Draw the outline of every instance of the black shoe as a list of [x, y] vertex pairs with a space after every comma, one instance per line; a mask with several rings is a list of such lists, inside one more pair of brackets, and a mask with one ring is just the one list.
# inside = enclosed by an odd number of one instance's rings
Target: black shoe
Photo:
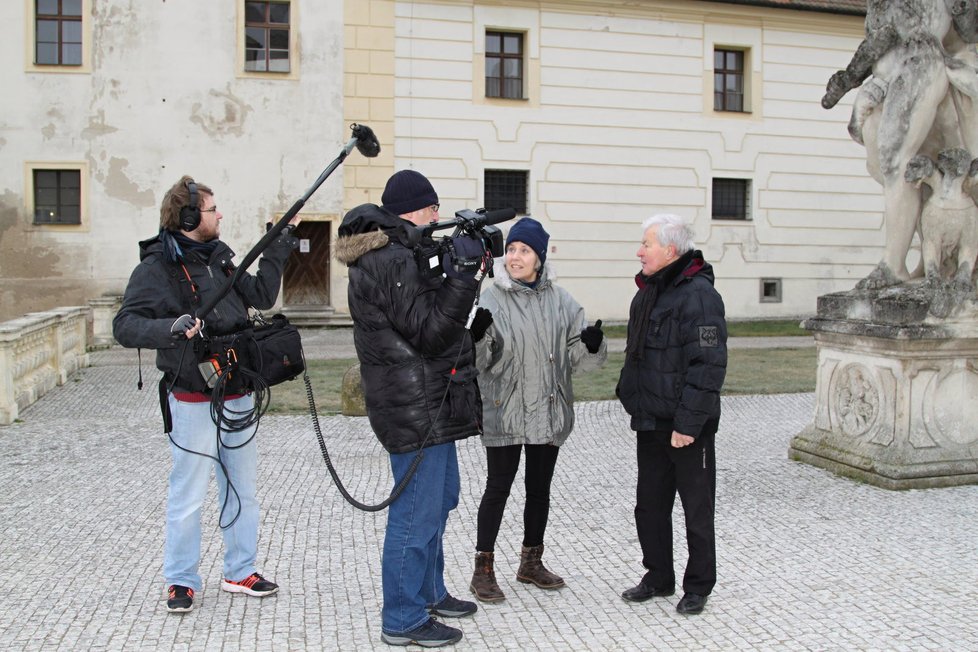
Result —
[[638, 585], [623, 592], [620, 596], [625, 600], [631, 602], [643, 602], [654, 597], [665, 597], [672, 596], [675, 592], [674, 586], [657, 588], [649, 586], [641, 582]]
[[398, 634], [390, 633], [382, 631], [381, 640], [388, 645], [403, 646], [415, 644], [425, 647], [438, 647], [456, 643], [462, 639], [462, 631], [443, 624], [432, 618], [425, 623], [413, 630]]
[[464, 617], [476, 613], [478, 609], [475, 603], [458, 599], [448, 594], [445, 598], [437, 604], [427, 605], [426, 609], [430, 614], [450, 618]]
[[690, 593], [686, 593], [677, 605], [676, 609], [678, 613], [689, 615], [694, 615], [702, 612], [708, 600], [707, 596]]
[[194, 593], [193, 589], [184, 586], [176, 585], [170, 585], [168, 588], [167, 610], [170, 612], [183, 613], [192, 611], [193, 606], [193, 599]]
[[222, 582], [221, 589], [227, 592], [236, 593], [244, 593], [251, 596], [262, 597], [276, 593], [279, 589], [278, 585], [264, 578], [257, 572], [239, 581], [232, 581], [225, 578]]

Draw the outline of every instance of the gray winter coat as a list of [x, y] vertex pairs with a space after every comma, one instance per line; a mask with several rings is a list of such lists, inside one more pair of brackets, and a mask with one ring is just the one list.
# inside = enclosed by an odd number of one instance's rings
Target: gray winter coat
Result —
[[497, 260], [494, 270], [495, 282], [482, 295], [479, 304], [493, 314], [493, 322], [476, 348], [483, 405], [483, 444], [488, 447], [522, 444], [549, 444], [560, 446], [565, 442], [574, 425], [572, 372], [600, 368], [607, 360], [607, 343], [603, 340], [597, 353], [590, 354], [579, 336], [587, 324], [583, 309], [566, 290], [553, 283], [554, 277], [549, 263], [541, 270], [539, 281], [534, 289], [511, 280], [502, 260]]

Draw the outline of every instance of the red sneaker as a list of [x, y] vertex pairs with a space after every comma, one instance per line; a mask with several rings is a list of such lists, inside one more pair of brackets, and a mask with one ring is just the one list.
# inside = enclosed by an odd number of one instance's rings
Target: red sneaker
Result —
[[256, 572], [242, 580], [238, 581], [232, 581], [225, 578], [222, 582], [222, 590], [233, 593], [243, 593], [253, 596], [262, 597], [273, 594], [279, 590], [279, 586], [276, 584], [263, 578], [260, 574]]
[[191, 611], [193, 607], [193, 602], [194, 592], [191, 588], [178, 585], [169, 585], [168, 590], [167, 610], [170, 612], [182, 613]]

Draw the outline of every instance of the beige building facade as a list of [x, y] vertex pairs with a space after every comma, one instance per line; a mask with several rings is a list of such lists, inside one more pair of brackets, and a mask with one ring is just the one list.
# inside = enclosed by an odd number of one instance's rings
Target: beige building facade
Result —
[[[37, 65], [36, 0], [17, 0], [0, 6], [0, 16], [23, 28], [23, 43], [7, 42], [3, 79], [5, 111], [0, 121], [0, 319], [120, 293], [137, 258], [136, 241], [156, 233], [161, 194], [185, 172], [214, 187], [225, 219], [224, 236], [241, 255], [260, 237], [264, 222], [284, 213], [340, 151], [352, 122], [368, 123], [380, 137], [382, 155], [368, 161], [354, 152], [303, 208], [305, 244], [287, 274], [281, 302], [286, 311], [314, 322], [342, 321], [346, 315], [346, 271], [328, 258], [341, 214], [361, 202], [379, 202], [384, 182], [395, 169], [414, 168], [429, 176], [439, 194], [443, 215], [500, 201], [499, 179], [516, 179], [525, 212], [540, 220], [552, 235], [550, 257], [561, 283], [584, 305], [591, 319], [625, 320], [633, 288], [641, 219], [657, 212], [677, 212], [693, 219], [699, 244], [715, 269], [730, 318], [792, 317], [814, 313], [817, 295], [850, 288], [878, 262], [883, 242], [881, 193], [865, 170], [864, 150], [846, 134], [850, 97], [828, 112], [818, 104], [829, 75], [846, 64], [862, 37], [863, 19], [853, 2], [705, 2], [697, 0], [488, 1], [484, 0], [345, 0], [273, 2], [144, 3], [133, 0], [81, 0], [81, 66]], [[81, 216], [79, 224], [36, 224], [37, 170], [79, 171]], [[492, 97], [499, 88], [486, 81], [487, 59], [514, 58], [494, 50], [496, 35], [519, 37], [517, 97]], [[739, 53], [743, 76], [738, 110], [716, 109], [717, 52]], [[247, 3], [280, 14], [288, 6], [288, 45], [270, 36], [282, 24], [257, 21], [244, 10]], [[717, 214], [719, 189], [738, 190], [739, 215]], [[255, 69], [255, 25], [266, 26], [266, 71]]]

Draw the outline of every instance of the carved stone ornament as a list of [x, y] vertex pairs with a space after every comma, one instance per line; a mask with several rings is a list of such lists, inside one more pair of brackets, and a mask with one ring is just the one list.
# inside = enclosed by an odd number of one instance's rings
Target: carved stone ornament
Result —
[[845, 434], [855, 437], [867, 433], [876, 421], [880, 407], [880, 397], [879, 390], [871, 376], [871, 372], [864, 366], [857, 364], [849, 364], [837, 372], [833, 400], [835, 413], [838, 419], [840, 428]]

